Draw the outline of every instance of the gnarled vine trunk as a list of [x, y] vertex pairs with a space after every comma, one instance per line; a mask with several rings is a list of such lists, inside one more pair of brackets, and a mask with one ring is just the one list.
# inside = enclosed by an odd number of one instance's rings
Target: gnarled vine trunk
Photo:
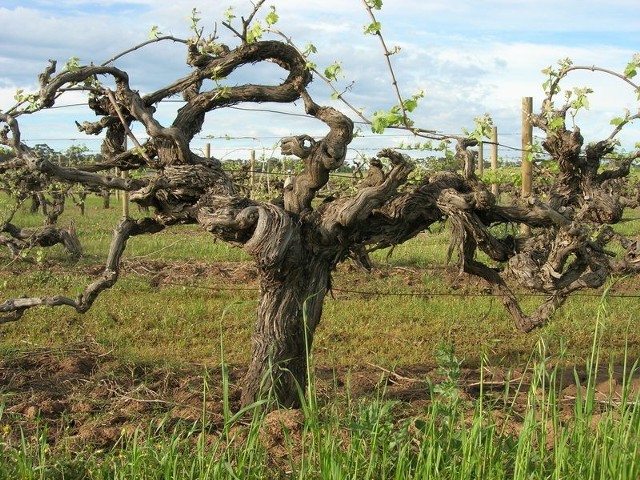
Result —
[[330, 273], [331, 265], [323, 255], [317, 255], [299, 246], [289, 253], [290, 257], [280, 268], [271, 268], [260, 271], [261, 293], [252, 341], [251, 361], [243, 381], [241, 401], [244, 406], [260, 398], [265, 398], [271, 393], [273, 399], [280, 405], [286, 407], [300, 406], [300, 395], [304, 394], [308, 373], [308, 358], [310, 354], [315, 331], [320, 321], [324, 299], [330, 285]]

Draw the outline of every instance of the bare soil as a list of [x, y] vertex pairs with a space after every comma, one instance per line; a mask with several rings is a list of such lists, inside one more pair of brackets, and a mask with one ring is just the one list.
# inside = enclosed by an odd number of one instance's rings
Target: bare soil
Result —
[[[19, 426], [28, 437], [47, 426], [49, 443], [54, 446], [63, 441], [73, 449], [114, 447], [123, 433], [131, 433], [137, 428], [143, 433], [155, 427], [170, 431], [179, 423], [189, 427], [202, 418], [203, 406], [206, 411], [209, 431], [213, 436], [223, 428], [222, 376], [219, 369], [206, 369], [201, 365], [183, 365], [177, 366], [133, 364], [120, 361], [96, 344], [85, 343], [54, 350], [36, 349], [21, 352], [0, 360], [0, 384], [5, 410], [0, 422], [0, 429], [19, 440]], [[345, 396], [348, 387], [352, 399], [383, 395], [386, 399], [403, 401], [402, 417], [419, 416], [432, 398], [427, 378], [434, 384], [444, 379], [433, 367], [418, 366], [390, 372], [372, 364], [337, 371], [318, 368], [316, 372], [316, 385], [321, 404], [337, 396]], [[511, 391], [516, 413], [526, 411], [530, 374], [514, 369], [492, 368], [484, 370], [482, 378], [478, 370], [464, 369], [458, 384], [463, 399], [472, 400], [484, 389], [486, 398], [490, 400], [492, 390], [499, 397], [506, 389]], [[300, 429], [295, 427], [302, 424], [301, 411], [273, 414], [265, 422], [264, 441], [275, 450], [283, 446], [278, 440], [283, 424], [290, 433]], [[596, 401], [602, 402], [603, 411], [612, 400], [622, 399], [622, 370], [617, 368], [611, 381], [604, 369], [598, 381]], [[571, 368], [563, 373], [558, 389], [566, 418], [571, 418], [577, 391]], [[238, 410], [243, 367], [230, 366], [229, 371], [231, 409]], [[640, 390], [640, 378], [634, 378], [631, 390], [637, 394]], [[517, 417], [511, 417], [511, 428], [517, 431], [519, 422]], [[498, 416], [500, 408], [494, 405]]]
[[[209, 432], [214, 437], [223, 427], [223, 383], [220, 368], [194, 364], [141, 364], [122, 360], [102, 346], [89, 339], [63, 348], [32, 348], [18, 349], [0, 359], [0, 393], [5, 408], [0, 420], [0, 432], [14, 442], [20, 442], [20, 429], [29, 437], [46, 427], [48, 440], [52, 448], [62, 444], [73, 449], [108, 448], [116, 445], [122, 435], [137, 429], [143, 432], [156, 428], [168, 431], [179, 425], [191, 426], [202, 418], [203, 407], [206, 412]], [[376, 396], [403, 402], [399, 414], [404, 417], [420, 416], [434, 395], [429, 386], [443, 381], [445, 377], [435, 366], [421, 365], [390, 371], [375, 365], [368, 364], [335, 370], [317, 366], [315, 375], [320, 405], [338, 397], [357, 399]], [[226, 284], [242, 285], [248, 288], [258, 288], [256, 271], [249, 263], [237, 262], [210, 264], [203, 262], [170, 263], [157, 261], [142, 262], [137, 260], [125, 262], [124, 271], [148, 276], [153, 284], [158, 286], [197, 281], [214, 276]], [[463, 400], [474, 400], [483, 391], [489, 407], [495, 409], [495, 418], [501, 418], [500, 402], [490, 402], [493, 392], [498, 399], [506, 391], [515, 411], [524, 413], [532, 374], [517, 368], [497, 368], [463, 369], [457, 385]], [[299, 411], [281, 412], [267, 416], [262, 439], [275, 457], [282, 448], [282, 425], [293, 435], [299, 433], [303, 420]], [[604, 368], [598, 375], [596, 401], [601, 403], [603, 412], [613, 403], [622, 400], [623, 368], [615, 368], [612, 379]], [[562, 371], [557, 389], [564, 416], [568, 419], [573, 416], [574, 401], [578, 394], [573, 368]], [[231, 410], [239, 409], [240, 387], [244, 366], [228, 367]], [[419, 285], [419, 269], [396, 268], [393, 275], [402, 275], [408, 288]], [[520, 422], [517, 416], [510, 416], [508, 431], [518, 432]], [[636, 375], [631, 384], [632, 395], [640, 393], [640, 376]], [[587, 375], [583, 372], [579, 374], [582, 386]], [[383, 270], [374, 275], [386, 275]]]

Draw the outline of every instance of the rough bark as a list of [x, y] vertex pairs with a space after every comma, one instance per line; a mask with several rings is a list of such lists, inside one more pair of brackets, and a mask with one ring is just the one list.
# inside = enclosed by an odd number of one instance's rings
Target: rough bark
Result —
[[269, 395], [280, 405], [287, 407], [299, 406], [307, 382], [308, 364], [314, 334], [321, 317], [324, 298], [330, 286], [330, 272], [333, 266], [332, 258], [327, 258], [327, 252], [315, 251], [317, 247], [309, 243], [304, 234], [287, 213], [274, 206], [268, 209], [263, 209], [260, 214], [261, 220], [251, 240], [245, 244], [245, 248], [256, 260], [259, 265], [261, 292], [252, 344], [251, 360], [243, 382], [242, 401], [245, 405]]
[[317, 142], [312, 138], [306, 135], [295, 137], [289, 137], [282, 139], [281, 144], [282, 153], [286, 155], [295, 155], [304, 161], [304, 168], [302, 173], [296, 176], [291, 184], [284, 191], [284, 206], [286, 210], [298, 214], [311, 209], [311, 203], [319, 189], [325, 185], [329, 179], [329, 173], [343, 165], [347, 150], [347, 146], [353, 138], [353, 122], [347, 117], [338, 111], [330, 107], [319, 107], [304, 90], [301, 94], [304, 101], [306, 114], [312, 115], [329, 126], [330, 130], [321, 142]]

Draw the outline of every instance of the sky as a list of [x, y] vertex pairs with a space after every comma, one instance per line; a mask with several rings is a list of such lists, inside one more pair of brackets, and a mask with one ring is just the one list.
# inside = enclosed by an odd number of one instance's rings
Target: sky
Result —
[[[406, 98], [422, 90], [425, 95], [412, 117], [417, 127], [455, 135], [474, 128], [473, 119], [486, 113], [492, 116], [502, 145], [520, 147], [522, 96], [533, 96], [534, 111], [539, 110], [543, 95], [541, 70], [567, 57], [577, 65], [595, 65], [620, 72], [640, 49], [640, 5], [637, 0], [581, 1], [457, 0], [384, 0], [382, 10], [376, 12], [388, 48], [401, 47], [391, 59], [400, 91]], [[191, 10], [197, 8], [206, 32], [216, 31], [231, 48], [237, 43], [221, 23], [224, 11], [231, 5], [238, 17], [251, 11], [247, 0], [212, 0], [204, 2], [177, 0], [104, 0], [99, 2], [80, 0], [1, 0], [0, 23], [3, 27], [0, 55], [0, 111], [15, 105], [15, 90], [37, 91], [37, 76], [53, 58], [63, 65], [70, 57], [78, 57], [82, 63], [102, 63], [116, 54], [148, 39], [151, 28], [182, 38], [188, 38]], [[337, 85], [352, 105], [363, 108], [367, 116], [398, 103], [378, 38], [362, 33], [370, 20], [361, 0], [272, 0], [257, 18], [264, 18], [272, 4], [280, 17], [275, 27], [289, 35], [301, 49], [311, 42], [318, 50], [311, 58], [321, 69], [338, 61], [344, 74]], [[278, 138], [291, 135], [324, 136], [327, 127], [313, 119], [305, 118], [301, 101], [293, 105], [247, 105], [248, 110], [237, 109], [212, 112], [191, 147], [199, 151], [208, 142], [217, 158], [247, 158], [251, 149], [267, 156], [277, 152]], [[590, 109], [575, 118], [587, 141], [602, 140], [612, 131], [611, 118], [623, 116], [626, 108], [635, 113], [640, 105], [636, 94], [619, 80], [598, 73], [584, 72], [575, 74], [562, 88], [591, 86]], [[91, 151], [99, 151], [99, 138], [81, 135], [73, 123], [96, 119], [87, 107], [64, 107], [20, 118], [23, 141], [30, 145], [45, 143], [61, 151], [71, 144], [87, 146]], [[147, 47], [118, 60], [115, 65], [129, 72], [131, 84], [144, 95], [188, 73], [183, 45], [164, 42]], [[348, 158], [374, 154], [377, 149], [415, 142], [419, 139], [388, 129], [383, 136], [373, 135], [367, 125], [359, 125], [363, 135], [353, 141]], [[271, 64], [242, 68], [227, 79], [229, 84], [281, 82], [284, 72]], [[316, 103], [335, 106], [357, 120], [344, 106], [331, 100], [331, 91], [317, 78], [310, 89]], [[640, 139], [640, 123], [629, 126], [620, 138], [623, 148], [630, 151]], [[180, 103], [161, 103], [157, 118], [168, 125]], [[73, 105], [83, 101], [78, 93], [62, 96], [56, 106]], [[501, 157], [519, 156], [518, 151], [500, 147]], [[143, 139], [143, 130], [133, 131]]]

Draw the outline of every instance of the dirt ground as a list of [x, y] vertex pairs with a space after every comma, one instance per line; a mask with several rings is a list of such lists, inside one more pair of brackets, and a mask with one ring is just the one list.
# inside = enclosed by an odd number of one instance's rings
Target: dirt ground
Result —
[[[28, 436], [47, 426], [49, 443], [53, 446], [62, 441], [73, 449], [113, 447], [124, 432], [132, 433], [138, 427], [143, 433], [156, 424], [167, 432], [180, 423], [191, 425], [202, 417], [204, 399], [210, 431], [220, 431], [223, 424], [222, 380], [220, 370], [207, 371], [199, 364], [176, 367], [126, 364], [119, 361], [95, 344], [85, 343], [54, 350], [40, 349], [25, 351], [0, 361], [0, 388], [5, 406], [0, 428], [19, 439], [19, 426]], [[353, 399], [384, 394], [385, 399], [404, 401], [403, 416], [418, 415], [432, 398], [426, 378], [437, 384], [443, 377], [432, 367], [414, 367], [391, 372], [372, 365], [366, 365], [355, 369], [335, 371], [319, 369], [315, 372], [320, 405], [335, 396], [346, 395], [347, 384]], [[499, 396], [508, 388], [514, 393], [515, 411], [523, 413], [526, 409], [529, 375], [517, 370], [507, 371], [500, 367], [484, 370], [481, 382], [488, 399], [493, 391]], [[604, 370], [598, 382], [596, 400], [606, 406], [611, 399], [622, 398], [622, 370], [615, 372], [612, 381]], [[571, 417], [577, 389], [573, 381], [573, 372], [567, 369], [559, 387], [561, 401], [567, 417]], [[478, 396], [481, 386], [480, 372], [476, 370], [463, 370], [458, 384], [463, 397], [470, 400]], [[243, 368], [231, 366], [229, 370], [231, 408], [237, 410]], [[287, 421], [300, 424], [298, 411], [287, 415]], [[640, 378], [635, 378], [632, 389], [637, 394], [640, 390]], [[515, 416], [513, 429], [519, 428]]]
[[[209, 369], [197, 364], [167, 365], [127, 363], [88, 338], [81, 343], [54, 349], [36, 348], [18, 350], [0, 360], [0, 393], [4, 407], [0, 420], [0, 431], [19, 443], [21, 429], [28, 437], [47, 427], [48, 440], [53, 447], [62, 443], [71, 449], [106, 448], [116, 445], [122, 434], [139, 428], [143, 432], [156, 425], [168, 432], [181, 423], [189, 425], [202, 418], [203, 402], [211, 432], [220, 431], [223, 425], [222, 375], [220, 369]], [[350, 369], [333, 370], [316, 368], [315, 377], [320, 406], [337, 396], [355, 398], [376, 397], [403, 401], [402, 416], [420, 415], [432, 398], [428, 383], [435, 384], [445, 379], [435, 366], [417, 366], [390, 371], [375, 365], [361, 365]], [[211, 265], [191, 261], [178, 268], [171, 263], [134, 261], [125, 264], [125, 271], [148, 275], [155, 285], [189, 282], [213, 275], [232, 283], [257, 288], [256, 272], [249, 264], [235, 263]], [[483, 391], [489, 401], [494, 391], [496, 397], [509, 391], [516, 412], [525, 412], [531, 373], [516, 369], [487, 368], [482, 372], [476, 369], [463, 369], [457, 384], [463, 399], [473, 400]], [[616, 368], [612, 379], [604, 369], [598, 377], [596, 399], [603, 407], [622, 399], [623, 371]], [[577, 391], [572, 368], [562, 372], [558, 393], [565, 415], [571, 418]], [[231, 410], [239, 409], [240, 385], [245, 366], [232, 366], [228, 369]], [[278, 425], [287, 422], [301, 426], [300, 411], [286, 413], [286, 421], [271, 419]], [[415, 271], [401, 268], [409, 286], [413, 283]], [[632, 395], [640, 393], [640, 377], [636, 376], [631, 385]], [[511, 416], [512, 428], [518, 430], [518, 417]]]

